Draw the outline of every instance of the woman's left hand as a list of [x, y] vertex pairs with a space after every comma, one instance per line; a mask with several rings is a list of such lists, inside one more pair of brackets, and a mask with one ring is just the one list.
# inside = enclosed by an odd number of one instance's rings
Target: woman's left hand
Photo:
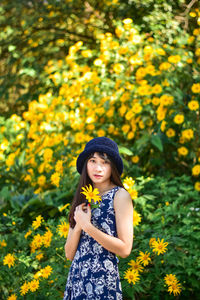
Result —
[[85, 206], [87, 205], [85, 204], [86, 203], [82, 204], [76, 207], [74, 214], [74, 218], [77, 224], [84, 230], [85, 226], [87, 226], [91, 221], [91, 210], [90, 205]]

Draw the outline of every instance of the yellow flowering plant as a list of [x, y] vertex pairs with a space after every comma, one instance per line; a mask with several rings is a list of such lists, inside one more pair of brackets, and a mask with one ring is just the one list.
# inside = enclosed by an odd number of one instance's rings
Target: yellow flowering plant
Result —
[[[46, 218], [41, 215], [36, 216], [29, 225], [28, 227], [23, 225], [21, 218], [4, 213], [3, 220], [4, 227], [0, 227], [1, 231], [4, 230], [3, 237], [0, 246], [1, 250], [0, 259], [0, 277], [4, 276], [5, 279], [3, 285], [0, 287], [2, 299], [22, 299], [25, 297], [28, 299], [32, 299], [38, 296], [42, 297], [44, 299], [48, 297], [52, 298], [59, 298], [63, 293], [65, 284], [70, 263], [65, 257], [64, 250], [64, 245], [70, 225], [66, 221], [66, 215], [63, 209], [60, 213], [59, 218], [46, 220]], [[11, 291], [11, 285], [12, 287], [12, 294]], [[5, 233], [6, 231], [10, 233]]]
[[85, 195], [87, 202], [86, 200], [86, 204], [90, 203], [91, 208], [97, 208], [102, 200], [99, 194], [99, 190], [96, 188], [93, 189], [92, 185], [90, 183], [88, 186], [82, 187], [82, 192], [80, 192], [84, 195]]

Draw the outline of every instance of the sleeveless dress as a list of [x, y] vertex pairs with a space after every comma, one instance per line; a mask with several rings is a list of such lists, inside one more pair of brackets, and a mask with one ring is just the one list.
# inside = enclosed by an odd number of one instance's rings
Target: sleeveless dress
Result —
[[[72, 262], [69, 272], [63, 300], [122, 300], [122, 291], [118, 268], [118, 263], [119, 261], [115, 254], [107, 250], [86, 233], [82, 231], [76, 253]], [[116, 186], [105, 194], [101, 196], [102, 200], [100, 203], [99, 207], [92, 209], [91, 222], [95, 227], [112, 236], [117, 237], [116, 223], [113, 202], [115, 194], [120, 187]]]

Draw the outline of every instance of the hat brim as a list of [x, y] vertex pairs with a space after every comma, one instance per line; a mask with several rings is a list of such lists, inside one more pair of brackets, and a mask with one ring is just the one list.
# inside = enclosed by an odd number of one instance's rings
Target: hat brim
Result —
[[104, 145], [95, 145], [92, 147], [89, 148], [91, 149], [84, 150], [78, 157], [76, 163], [77, 170], [81, 175], [83, 167], [83, 166], [86, 160], [91, 153], [100, 152], [105, 153], [110, 156], [112, 160], [115, 164], [117, 168], [120, 175], [122, 174], [123, 170], [123, 162], [119, 154], [115, 151], [111, 149], [111, 148]]

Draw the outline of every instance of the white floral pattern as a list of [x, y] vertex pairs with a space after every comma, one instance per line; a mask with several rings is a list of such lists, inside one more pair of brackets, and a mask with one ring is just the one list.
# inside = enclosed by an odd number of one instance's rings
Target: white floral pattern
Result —
[[[107, 250], [86, 233], [82, 231], [78, 247], [70, 268], [63, 300], [122, 300], [122, 293], [118, 267], [118, 259], [115, 254]], [[115, 193], [120, 187], [117, 186], [102, 196], [102, 200], [98, 208], [92, 208], [92, 214], [91, 221], [93, 225], [102, 231], [112, 236], [117, 237], [115, 215], [113, 202]]]

